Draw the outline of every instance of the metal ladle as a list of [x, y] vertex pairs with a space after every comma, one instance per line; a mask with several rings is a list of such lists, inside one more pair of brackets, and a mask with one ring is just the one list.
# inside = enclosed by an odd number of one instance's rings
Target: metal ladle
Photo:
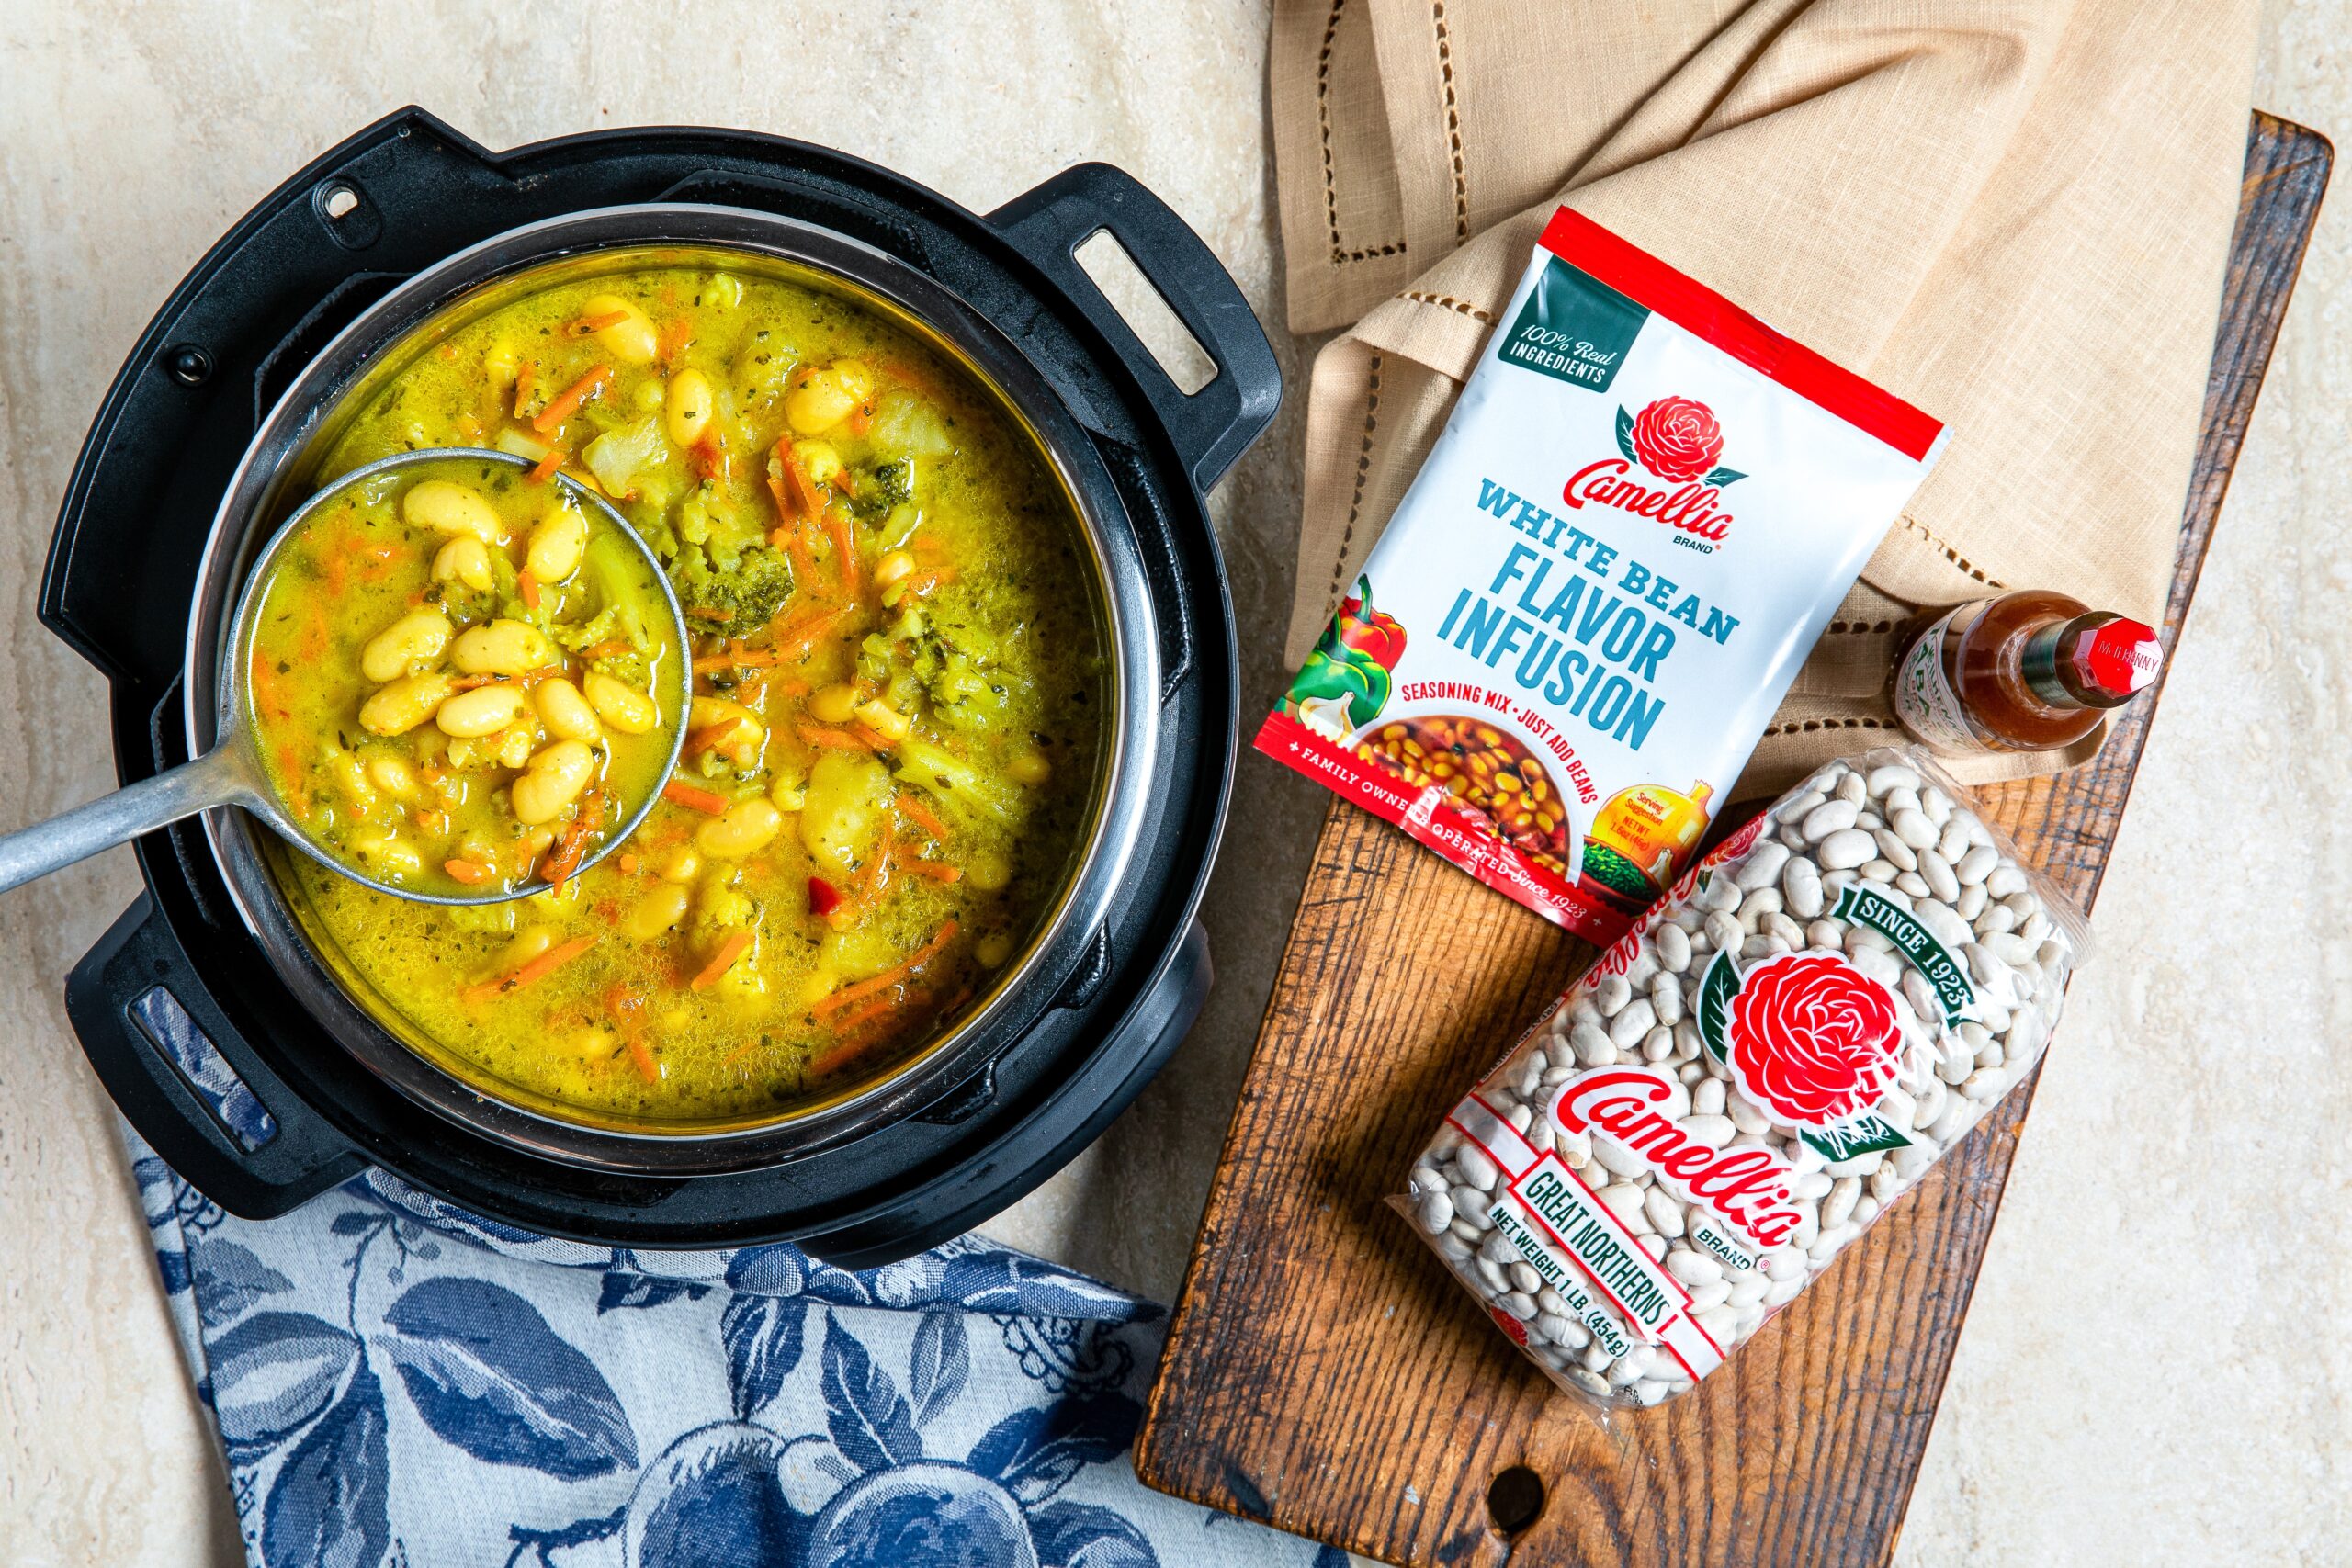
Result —
[[[216, 742], [205, 755], [33, 826], [0, 837], [0, 893], [9, 890], [170, 823], [217, 807], [241, 807], [321, 863], [378, 892], [413, 901], [447, 905], [488, 904], [529, 896], [549, 886], [543, 878], [508, 889], [454, 896], [424, 892], [371, 878], [320, 843], [285, 808], [263, 765], [257, 745], [247, 682], [251, 643], [277, 558], [311, 520], [338, 500], [413, 467], [457, 461], [488, 463], [528, 471], [530, 460], [492, 448], [427, 448], [395, 455], [348, 471], [306, 500], [271, 536], [247, 577], [235, 609], [216, 688], [220, 694]], [[662, 777], [674, 766], [684, 740], [690, 676], [688, 629], [668, 579], [648, 546], [604, 498], [559, 472], [551, 483], [629, 544], [660, 586], [674, 630], [675, 670], [656, 675], [675, 683], [668, 703], [657, 689], [656, 703], [672, 735]], [[570, 874], [575, 877], [633, 833], [659, 796], [653, 790]]]

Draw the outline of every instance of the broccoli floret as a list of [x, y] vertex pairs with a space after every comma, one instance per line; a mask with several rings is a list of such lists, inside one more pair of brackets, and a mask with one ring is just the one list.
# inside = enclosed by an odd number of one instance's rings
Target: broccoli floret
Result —
[[1006, 827], [1015, 826], [1020, 815], [1020, 792], [984, 768], [957, 758], [942, 748], [911, 737], [899, 742], [897, 779], [928, 791], [944, 805], [961, 815], [978, 816]]
[[745, 547], [725, 564], [712, 558], [717, 552], [692, 546], [681, 548], [668, 567], [679, 601], [686, 607], [728, 612], [723, 626], [730, 635], [743, 636], [772, 620], [794, 592], [794, 571], [786, 555], [766, 546]]
[[861, 520], [871, 524], [882, 519], [897, 507], [911, 500], [913, 485], [912, 467], [909, 460], [898, 459], [877, 465], [859, 484], [851, 503], [853, 513]]

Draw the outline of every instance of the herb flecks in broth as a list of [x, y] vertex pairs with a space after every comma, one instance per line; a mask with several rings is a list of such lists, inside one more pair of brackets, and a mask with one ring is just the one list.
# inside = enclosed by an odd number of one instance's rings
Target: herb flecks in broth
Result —
[[413, 360], [337, 440], [328, 472], [425, 445], [492, 446], [593, 485], [612, 499], [662, 558], [694, 635], [695, 691], [681, 762], [633, 840], [554, 893], [480, 909], [433, 910], [387, 899], [282, 858], [319, 934], [431, 1043], [482, 1074], [542, 1096], [623, 1117], [737, 1119], [772, 1112], [883, 1071], [953, 1021], [1032, 937], [1059, 895], [1096, 786], [1103, 663], [1090, 564], [1067, 500], [1024, 431], [957, 367], [851, 301], [777, 277], [658, 268], [557, 287], [472, 321]]

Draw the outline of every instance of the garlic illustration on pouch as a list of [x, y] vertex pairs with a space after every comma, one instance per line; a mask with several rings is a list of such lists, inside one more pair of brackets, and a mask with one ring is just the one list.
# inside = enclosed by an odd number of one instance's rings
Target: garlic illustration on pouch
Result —
[[1361, 578], [1293, 682], [1284, 704], [1303, 726], [1326, 739], [1343, 743], [1358, 727], [1375, 719], [1386, 705], [1392, 690], [1391, 672], [1402, 656], [1408, 639], [1404, 627], [1393, 617], [1373, 607], [1370, 579]]

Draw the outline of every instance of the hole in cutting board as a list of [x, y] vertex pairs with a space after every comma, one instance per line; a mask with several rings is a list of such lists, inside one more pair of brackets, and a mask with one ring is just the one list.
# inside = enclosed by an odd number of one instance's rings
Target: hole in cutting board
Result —
[[1216, 366], [1126, 251], [1108, 230], [1099, 230], [1076, 248], [1074, 257], [1180, 390], [1189, 397], [1216, 378]]
[[1497, 1473], [1487, 1492], [1487, 1506], [1495, 1529], [1506, 1536], [1514, 1536], [1523, 1531], [1540, 1517], [1546, 1498], [1544, 1484], [1535, 1472], [1523, 1465], [1514, 1465]]

